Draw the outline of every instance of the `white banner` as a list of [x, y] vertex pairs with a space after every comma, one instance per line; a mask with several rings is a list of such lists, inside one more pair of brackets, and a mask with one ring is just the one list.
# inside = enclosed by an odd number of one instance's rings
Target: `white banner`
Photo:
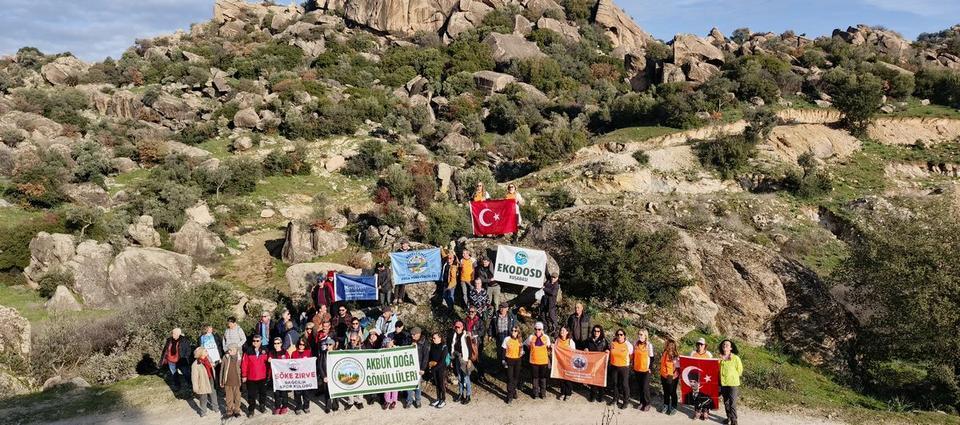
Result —
[[209, 361], [213, 364], [218, 364], [221, 360], [220, 353], [216, 343], [216, 338], [209, 338], [204, 341], [203, 347], [206, 349]]
[[273, 391], [292, 391], [314, 389], [318, 388], [316, 365], [316, 357], [296, 359], [271, 359], [270, 363], [272, 371]]
[[499, 282], [516, 284], [529, 287], [542, 288], [545, 281], [545, 277], [547, 261], [547, 254], [543, 251], [504, 245], [498, 245], [494, 280]]
[[330, 397], [334, 398], [355, 395], [377, 394], [386, 392], [416, 389], [420, 380], [419, 372], [420, 368], [416, 345], [374, 350], [338, 350], [328, 352], [327, 366], [328, 386]]

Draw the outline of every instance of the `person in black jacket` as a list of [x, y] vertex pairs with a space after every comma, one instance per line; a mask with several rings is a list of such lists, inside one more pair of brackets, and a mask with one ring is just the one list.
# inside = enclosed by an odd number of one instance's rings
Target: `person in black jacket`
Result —
[[490, 329], [488, 334], [495, 339], [495, 344], [497, 351], [498, 360], [503, 368], [507, 368], [506, 361], [504, 354], [505, 349], [500, 346], [506, 337], [511, 335], [511, 332], [517, 323], [517, 319], [513, 312], [510, 311], [509, 306], [506, 302], [500, 302], [498, 311], [490, 320]]
[[583, 304], [579, 302], [575, 306], [575, 311], [571, 313], [567, 320], [566, 326], [569, 331], [571, 336], [577, 347], [585, 347], [587, 342], [591, 337], [591, 319], [588, 313], [586, 312]]
[[[414, 344], [417, 348], [417, 352], [419, 364], [419, 371], [421, 383], [429, 368], [429, 362], [430, 344], [422, 335], [422, 330], [418, 327], [414, 327], [410, 334], [410, 338], [405, 345], [409, 345]], [[405, 409], [412, 405], [418, 409], [421, 407], [421, 398], [422, 392], [420, 382], [415, 390], [408, 390], [403, 405]]]
[[540, 306], [547, 329], [547, 333], [556, 333], [558, 325], [557, 308], [559, 289], [560, 289], [559, 276], [557, 272], [551, 272], [548, 280], [543, 287], [543, 296], [540, 301]]
[[166, 339], [164, 346], [161, 352], [161, 360], [160, 367], [168, 366], [175, 392], [181, 389], [181, 381], [180, 376], [182, 376], [189, 388], [191, 384], [191, 357], [193, 353], [193, 348], [191, 343], [188, 338], [184, 337], [180, 328], [176, 328], [171, 331], [171, 336]]
[[[592, 329], [592, 337], [587, 341], [586, 348], [587, 351], [596, 352], [610, 352], [610, 346], [609, 342], [605, 337], [602, 326], [596, 325]], [[603, 400], [606, 389], [605, 387], [590, 385], [589, 402], [602, 402]]]
[[437, 390], [437, 396], [435, 401], [430, 404], [432, 407], [441, 408], [445, 407], [446, 379], [447, 360], [450, 358], [447, 346], [443, 343], [443, 338], [438, 331], [432, 334], [430, 347], [428, 353], [428, 372]]
[[329, 414], [331, 409], [335, 411], [338, 410], [338, 404], [332, 402], [329, 393], [327, 382], [328, 382], [327, 373], [327, 362], [328, 352], [335, 349], [336, 343], [332, 336], [327, 336], [317, 341], [318, 351], [313, 352], [315, 353], [317, 364], [318, 388], [317, 393], [324, 407], [324, 412]]

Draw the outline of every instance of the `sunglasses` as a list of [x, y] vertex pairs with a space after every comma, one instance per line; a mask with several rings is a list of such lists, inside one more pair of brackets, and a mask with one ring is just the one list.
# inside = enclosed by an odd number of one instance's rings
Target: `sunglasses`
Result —
[[625, 334], [621, 333], [617, 333], [616, 336], [625, 336]]
[[601, 333], [601, 331], [599, 330], [593, 330], [593, 333]]

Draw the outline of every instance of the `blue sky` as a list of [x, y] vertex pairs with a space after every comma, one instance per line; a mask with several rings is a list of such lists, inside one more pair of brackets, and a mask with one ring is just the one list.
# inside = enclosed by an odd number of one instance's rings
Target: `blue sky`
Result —
[[[705, 35], [711, 27], [717, 26], [726, 34], [739, 27], [748, 27], [756, 31], [781, 31], [790, 29], [813, 36], [829, 34], [834, 28], [858, 24], [882, 25], [900, 32], [912, 40], [920, 33], [935, 31], [960, 23], [960, 1], [953, 0], [614, 0], [645, 29], [656, 37], [667, 40], [676, 33], [685, 32]], [[149, 37], [189, 28], [190, 23], [205, 21], [211, 19], [213, 0], [0, 0], [0, 55], [13, 53], [22, 46], [34, 46], [47, 53], [69, 51], [87, 61], [100, 60], [107, 56], [117, 57], [138, 38]]]

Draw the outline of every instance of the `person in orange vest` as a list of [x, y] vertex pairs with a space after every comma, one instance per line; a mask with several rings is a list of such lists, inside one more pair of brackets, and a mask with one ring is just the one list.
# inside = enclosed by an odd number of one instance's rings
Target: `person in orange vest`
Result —
[[626, 340], [626, 332], [622, 329], [618, 329], [613, 340], [610, 345], [610, 374], [613, 379], [613, 397], [607, 404], [612, 405], [619, 399], [623, 401], [616, 403], [620, 409], [625, 409], [630, 397], [629, 378], [630, 360], [634, 352], [633, 344]]
[[692, 357], [702, 359], [709, 359], [713, 358], [712, 353], [706, 349], [706, 341], [704, 338], [700, 338], [696, 341], [696, 345], [694, 350], [692, 350], [689, 356]]
[[[576, 345], [568, 329], [564, 326], [560, 328], [556, 342], [556, 345], [561, 347], [565, 346], [573, 350], [577, 349]], [[560, 379], [561, 397], [564, 402], [572, 395], [572, 385], [571, 381]]]
[[510, 182], [507, 187], [507, 193], [505, 194], [504, 199], [514, 199], [516, 203], [516, 207], [517, 223], [518, 228], [522, 226], [522, 220], [520, 208], [525, 202], [523, 198], [517, 190], [516, 185]]
[[639, 384], [639, 400], [638, 409], [645, 411], [649, 410], [651, 401], [649, 381], [650, 373], [650, 367], [653, 362], [654, 354], [654, 349], [653, 345], [649, 340], [648, 331], [645, 329], [640, 329], [638, 333], [638, 338], [634, 346], [633, 360], [632, 362], [635, 375]]
[[469, 250], [464, 249], [462, 253], [459, 269], [459, 282], [460, 290], [463, 302], [463, 307], [467, 309], [469, 301], [468, 286], [471, 286], [474, 279], [474, 261]]
[[504, 351], [504, 361], [506, 362], [507, 376], [507, 388], [506, 403], [509, 404], [517, 398], [517, 388], [519, 383], [521, 367], [521, 359], [525, 351], [519, 327], [515, 325], [511, 330], [510, 334], [503, 339], [501, 347]]
[[478, 181], [474, 192], [472, 196], [472, 202], [481, 202], [490, 199], [490, 195], [485, 189], [483, 181]]
[[679, 356], [676, 342], [672, 339], [667, 339], [660, 361], [660, 376], [664, 400], [664, 405], [660, 411], [670, 415], [674, 415], [678, 404], [678, 398], [677, 394], [679, 379]]
[[545, 399], [547, 379], [549, 375], [549, 350], [551, 346], [550, 337], [544, 334], [544, 324], [541, 322], [537, 322], [534, 327], [535, 331], [527, 340], [525, 344], [530, 354], [529, 360], [531, 365], [532, 375], [533, 398]]

